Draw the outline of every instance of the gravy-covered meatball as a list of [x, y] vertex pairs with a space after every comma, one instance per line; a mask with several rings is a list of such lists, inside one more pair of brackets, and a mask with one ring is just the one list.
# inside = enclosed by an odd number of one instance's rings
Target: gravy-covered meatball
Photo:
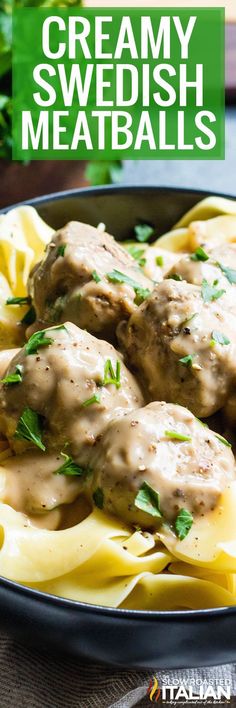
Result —
[[145, 297], [152, 287], [152, 283], [142, 272], [135, 261], [113, 237], [89, 225], [77, 222], [71, 222], [55, 234], [47, 249], [46, 257], [35, 269], [32, 275], [30, 287], [36, 312], [36, 324], [34, 328], [39, 329], [41, 325], [64, 322], [68, 320], [96, 335], [109, 339], [114, 339], [116, 326], [121, 319], [127, 319]]
[[131, 410], [143, 404], [143, 399], [136, 381], [124, 365], [120, 356], [110, 344], [94, 337], [70, 323], [62, 326], [48, 329], [34, 334], [22, 350], [11, 362], [5, 376], [5, 382], [0, 385], [0, 431], [6, 435], [13, 450], [20, 453], [27, 447], [55, 450], [69, 456], [79, 463], [86, 463], [95, 440], [110, 420], [122, 412]]
[[215, 508], [225, 487], [235, 478], [235, 463], [231, 449], [215, 434], [194, 417], [187, 409], [176, 405], [156, 401], [111, 423], [93, 450], [93, 467], [97, 470], [93, 482], [93, 496], [95, 503], [106, 510], [117, 515], [126, 521], [147, 528], [158, 527], [163, 520], [174, 522], [180, 510], [184, 508], [194, 515], [203, 514]]
[[176, 276], [180, 279], [185, 280], [190, 283], [201, 286], [203, 279], [212, 284], [216, 280], [218, 286], [225, 289], [229, 289], [236, 284], [236, 243], [225, 244], [217, 248], [209, 248], [207, 243], [204, 247], [199, 247], [196, 252], [185, 256], [178, 260], [168, 272], [168, 277]]
[[230, 389], [235, 385], [236, 373], [236, 328], [235, 289], [231, 287], [225, 291], [218, 284], [203, 282], [202, 287], [192, 285], [184, 281], [180, 282], [168, 279], [157, 285], [150, 296], [130, 319], [128, 323], [121, 323], [118, 329], [118, 335], [127, 359], [148, 391], [151, 400], [164, 400], [181, 404], [187, 407], [196, 415], [200, 417], [209, 416], [224, 406], [228, 398]]

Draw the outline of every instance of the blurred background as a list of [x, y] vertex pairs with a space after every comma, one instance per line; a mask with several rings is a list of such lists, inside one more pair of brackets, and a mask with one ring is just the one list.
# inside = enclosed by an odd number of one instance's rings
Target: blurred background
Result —
[[[29, 165], [11, 161], [11, 15], [13, 6], [36, 6], [40, 5], [52, 7], [85, 5], [89, 7], [132, 6], [144, 6], [144, 0], [87, 0], [82, 1], [78, 0], [0, 0], [0, 208], [45, 193], [94, 184], [104, 184], [118, 181], [127, 184], [139, 184], [194, 187], [236, 195], [236, 0], [227, 0], [224, 4], [226, 13], [226, 155], [223, 161], [162, 160], [113, 162], [86, 163], [79, 161], [32, 161]], [[158, 7], [191, 7], [191, 0], [148, 0], [147, 6]], [[208, 0], [207, 7], [215, 7], [224, 5], [221, 0]], [[205, 0], [195, 0], [194, 7], [206, 6]]]

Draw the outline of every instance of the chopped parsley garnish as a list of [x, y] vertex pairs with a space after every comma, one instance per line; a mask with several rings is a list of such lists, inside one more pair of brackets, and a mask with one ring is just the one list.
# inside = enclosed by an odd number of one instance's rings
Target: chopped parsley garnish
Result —
[[107, 273], [107, 277], [110, 282], [115, 283], [126, 284], [133, 288], [136, 294], [135, 304], [141, 304], [150, 294], [150, 290], [143, 288], [135, 281], [131, 278], [125, 274], [117, 270], [113, 270], [111, 273]]
[[11, 297], [6, 300], [6, 305], [29, 305], [31, 304], [31, 297], [29, 296], [24, 296], [20, 297]]
[[148, 241], [150, 237], [154, 234], [154, 228], [147, 224], [139, 224], [134, 227], [134, 230], [136, 238], [139, 242], [143, 243]]
[[161, 517], [159, 493], [150, 486], [147, 482], [143, 482], [135, 498], [134, 503], [135, 507], [155, 517]]
[[65, 325], [59, 325], [59, 326], [36, 332], [31, 336], [27, 343], [25, 347], [26, 355], [36, 354], [39, 348], [46, 347], [52, 344], [54, 340], [53, 338], [46, 335], [53, 331], [61, 329], [65, 329]]
[[195, 252], [190, 257], [191, 260], [194, 261], [206, 261], [210, 258], [202, 247], [198, 247]]
[[180, 434], [182, 433], [178, 433], [178, 431], [170, 430], [165, 430], [165, 436], [171, 439], [174, 439], [185, 442], [191, 442], [192, 439], [191, 436]]
[[92, 277], [95, 282], [97, 283], [101, 281], [101, 279], [97, 272], [96, 271], [95, 269], [92, 273]]
[[104, 377], [101, 383], [102, 386], [107, 386], [105, 385], [113, 384], [115, 385], [117, 389], [119, 389], [121, 385], [120, 379], [121, 369], [121, 362], [118, 360], [116, 363], [116, 374], [114, 371], [112, 363], [110, 359], [107, 359], [104, 366]]
[[226, 446], [231, 448], [232, 447], [231, 443], [224, 438], [224, 437], [219, 434], [215, 433], [215, 435], [219, 440], [222, 443]]
[[39, 448], [44, 451], [46, 450], [45, 446], [42, 441], [41, 436], [42, 436], [41, 421], [39, 414], [31, 409], [26, 407], [23, 411], [18, 423], [14, 436], [16, 438], [20, 439], [24, 439], [34, 443]]
[[218, 262], [217, 265], [221, 270], [225, 276], [228, 280], [230, 284], [236, 284], [236, 270], [234, 269], [229, 268]]
[[28, 326], [34, 323], [36, 319], [36, 314], [35, 309], [32, 304], [32, 306], [30, 308], [23, 317], [21, 321], [21, 324], [25, 325], [29, 325]]
[[142, 288], [138, 288], [136, 290], [135, 289], [136, 295], [134, 299], [134, 303], [138, 306], [142, 304], [150, 294], [152, 292], [148, 289]]
[[146, 262], [146, 258], [144, 257], [145, 251], [145, 250], [139, 247], [135, 244], [127, 244], [126, 248], [130, 255], [137, 261], [139, 266], [142, 267], [144, 266]]
[[156, 256], [155, 260], [156, 264], [157, 265], [161, 267], [164, 265], [164, 259], [162, 255], [158, 255], [160, 256]]
[[179, 361], [181, 363], [185, 366], [190, 367], [192, 367], [193, 363], [193, 360], [196, 355], [194, 354], [189, 354], [184, 357], [180, 358]]
[[175, 521], [175, 528], [177, 536], [180, 540], [181, 542], [187, 536], [192, 526], [193, 522], [193, 517], [191, 513], [186, 509], [182, 508], [179, 512]]
[[216, 343], [223, 345], [229, 345], [230, 343], [230, 342], [229, 338], [219, 331], [213, 330], [212, 333], [211, 337], [212, 337], [211, 341], [211, 345], [213, 345]]
[[93, 396], [83, 402], [82, 405], [83, 407], [87, 407], [91, 405], [92, 404], [96, 403], [100, 403], [100, 393], [95, 393]]
[[89, 468], [84, 468], [76, 464], [71, 457], [66, 454], [62, 452], [61, 455], [65, 458], [65, 462], [53, 473], [56, 474], [62, 474], [68, 476], [83, 476], [87, 474], [89, 470], [87, 469]]
[[182, 281], [183, 279], [181, 275], [176, 273], [172, 273], [174, 274], [169, 274], [167, 275], [167, 279], [174, 279], [176, 281]]
[[66, 246], [66, 244], [61, 244], [57, 249], [57, 257], [60, 257], [58, 256], [64, 257]]
[[0, 383], [6, 384], [9, 385], [19, 383], [23, 382], [22, 381], [22, 376], [23, 366], [21, 365], [16, 365], [15, 369], [15, 373], [10, 374], [1, 380]]
[[93, 500], [95, 504], [99, 509], [103, 509], [104, 501], [104, 494], [102, 489], [98, 487], [94, 492], [93, 495]]
[[214, 281], [213, 285], [211, 285], [206, 279], [203, 279], [202, 284], [201, 294], [204, 302], [205, 303], [219, 299], [226, 291], [223, 289], [217, 289], [217, 287], [218, 281]]

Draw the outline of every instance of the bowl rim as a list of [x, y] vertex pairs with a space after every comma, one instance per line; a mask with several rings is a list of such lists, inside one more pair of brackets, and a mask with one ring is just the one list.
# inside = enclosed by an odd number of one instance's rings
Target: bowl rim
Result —
[[[175, 622], [193, 620], [203, 620], [207, 618], [223, 617], [236, 614], [236, 606], [225, 606], [194, 610], [142, 610], [118, 608], [85, 602], [62, 597], [28, 586], [6, 578], [0, 575], [0, 596], [2, 586], [16, 594], [22, 595], [34, 600], [43, 602], [49, 605], [82, 611], [84, 613], [96, 614], [137, 621], [142, 620], [148, 621], [159, 620], [170, 620]], [[200, 189], [159, 185], [139, 185], [111, 184], [111, 185], [77, 188], [54, 192], [18, 202], [0, 209], [0, 215], [5, 214], [17, 207], [27, 205], [36, 207], [48, 202], [60, 201], [69, 197], [75, 198], [78, 196], [91, 197], [98, 194], [107, 195], [116, 193], [123, 194], [146, 192], [157, 192], [172, 193], [176, 196], [180, 193], [193, 194], [203, 199], [212, 196], [235, 200], [236, 195], [231, 195], [220, 192], [212, 192], [204, 189]]]

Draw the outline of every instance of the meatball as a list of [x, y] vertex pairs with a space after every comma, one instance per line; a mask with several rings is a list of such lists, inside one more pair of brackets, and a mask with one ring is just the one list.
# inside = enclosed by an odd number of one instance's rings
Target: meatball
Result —
[[225, 405], [231, 389], [234, 385], [236, 376], [236, 330], [235, 291], [233, 286], [226, 290], [214, 284], [210, 285], [205, 281], [201, 287], [169, 279], [157, 285], [148, 299], [131, 317], [128, 323], [121, 323], [118, 329], [118, 337], [127, 359], [138, 375], [149, 395], [151, 400], [164, 400], [184, 405], [199, 417], [208, 417]]
[[218, 248], [210, 249], [207, 244], [203, 248], [199, 247], [196, 252], [185, 256], [178, 260], [169, 271], [167, 277], [177, 277], [190, 283], [197, 285], [201, 285], [204, 278], [210, 283], [217, 281], [218, 286], [225, 289], [230, 289], [232, 285], [236, 284], [236, 244], [225, 244]]
[[53, 236], [52, 240], [47, 249], [46, 257], [33, 271], [30, 284], [30, 288], [36, 313], [36, 324], [33, 329], [39, 329], [47, 324], [64, 322], [68, 320], [96, 335], [114, 341], [116, 326], [121, 319], [127, 319], [145, 297], [153, 286], [151, 281], [143, 274], [136, 262], [113, 237], [91, 226], [77, 222], [71, 222]]
[[[70, 323], [34, 334], [18, 355], [12, 360], [5, 377], [5, 383], [0, 384], [0, 430], [8, 439], [13, 451], [20, 453], [27, 447], [33, 447], [60, 452], [81, 464], [87, 464], [91, 449], [97, 437], [112, 418], [143, 405], [143, 399], [138, 385], [132, 375], [125, 367], [120, 356], [110, 344], [94, 337]], [[12, 375], [18, 377], [15, 382], [10, 379]]]
[[138, 525], [144, 528], [156, 528], [163, 522], [163, 518], [169, 522], [174, 522], [180, 510], [184, 508], [194, 515], [203, 514], [215, 508], [226, 485], [235, 478], [235, 463], [231, 449], [219, 437], [200, 422], [186, 409], [180, 406], [163, 402], [154, 402], [145, 407], [111, 422], [103, 435], [93, 450], [93, 466], [96, 471], [93, 481], [93, 496], [95, 503], [129, 523]]

